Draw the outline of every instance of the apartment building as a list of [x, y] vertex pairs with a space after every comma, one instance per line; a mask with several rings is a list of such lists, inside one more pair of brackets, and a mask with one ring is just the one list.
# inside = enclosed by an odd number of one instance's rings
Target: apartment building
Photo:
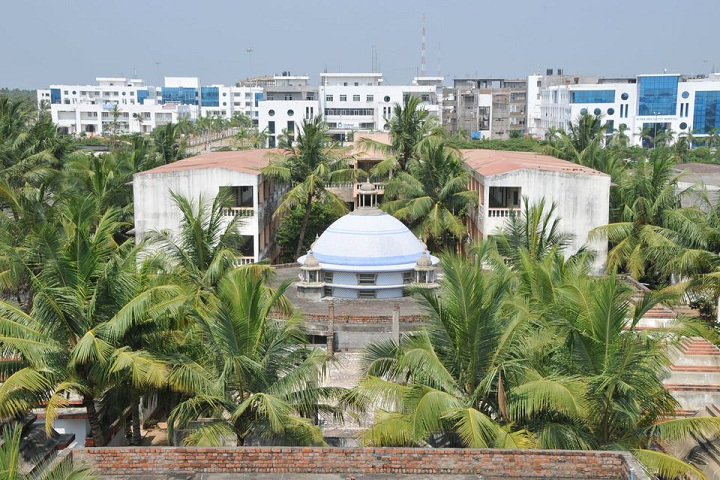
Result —
[[553, 157], [526, 152], [515, 152], [475, 149], [461, 151], [470, 175], [470, 189], [478, 193], [478, 205], [469, 215], [469, 229], [472, 237], [485, 239], [502, 227], [513, 212], [520, 212], [523, 207], [523, 197], [527, 197], [531, 205], [544, 198], [548, 209], [553, 202], [557, 205], [556, 215], [559, 220], [560, 231], [572, 234], [573, 238], [566, 251], [567, 256], [573, 254], [585, 245], [597, 252], [594, 271], [602, 271], [607, 259], [607, 242], [601, 239], [589, 240], [589, 232], [596, 227], [607, 224], [609, 220], [609, 203], [610, 177], [601, 172]]
[[456, 78], [452, 88], [446, 88], [444, 92], [443, 115], [443, 124], [453, 134], [464, 130], [474, 139], [488, 138], [497, 139], [506, 139], [512, 136], [523, 136], [527, 133], [526, 122], [527, 96], [528, 84], [526, 79], [480, 78]]
[[233, 204], [223, 210], [225, 222], [240, 216], [239, 229], [244, 241], [236, 247], [243, 253], [237, 260], [238, 264], [254, 263], [263, 260], [274, 261], [278, 254], [274, 241], [278, 221], [272, 217], [284, 192], [279, 185], [265, 178], [260, 171], [269, 163], [267, 149], [224, 152], [215, 152], [185, 159], [137, 174], [133, 178], [135, 234], [138, 241], [146, 239], [148, 232], [167, 230], [171, 232], [179, 232], [182, 215], [172, 198], [171, 192], [183, 195], [197, 202], [202, 198], [205, 202], [212, 202], [221, 190], [230, 190]]
[[[533, 117], [528, 119], [528, 123], [533, 125], [533, 135], [543, 137], [551, 127], [565, 128], [568, 121], [584, 113], [601, 116], [611, 129], [624, 131], [631, 145], [652, 147], [653, 138], [664, 131], [671, 131], [675, 134], [691, 133], [698, 138], [704, 138], [720, 125], [720, 74], [693, 76], [664, 74], [643, 74], [627, 78], [607, 78], [585, 77], [562, 84], [541, 86], [539, 116], [538, 109], [533, 109]], [[543, 82], [542, 78], [535, 76], [528, 81]]]

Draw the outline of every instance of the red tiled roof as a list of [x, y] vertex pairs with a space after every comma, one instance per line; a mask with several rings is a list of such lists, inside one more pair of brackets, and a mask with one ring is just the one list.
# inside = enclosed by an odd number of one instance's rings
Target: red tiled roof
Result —
[[282, 152], [278, 149], [255, 149], [253, 150], [248, 150], [221, 152], [213, 152], [184, 159], [170, 164], [165, 165], [140, 173], [141, 174], [152, 174], [176, 172], [196, 169], [213, 168], [218, 168], [252, 174], [256, 174], [269, 163], [268, 153], [275, 152]]
[[505, 151], [481, 149], [467, 149], [461, 151], [467, 165], [485, 177], [517, 170], [532, 169], [550, 171], [555, 171], [578, 174], [607, 176], [602, 172], [570, 162], [545, 155], [528, 152]]

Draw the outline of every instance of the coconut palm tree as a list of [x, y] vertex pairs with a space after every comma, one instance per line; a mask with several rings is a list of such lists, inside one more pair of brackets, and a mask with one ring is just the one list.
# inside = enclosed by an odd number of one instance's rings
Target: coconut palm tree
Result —
[[394, 104], [392, 116], [385, 119], [391, 139], [390, 145], [370, 139], [364, 138], [359, 141], [364, 148], [385, 154], [387, 158], [375, 166], [372, 173], [379, 176], [384, 176], [393, 170], [406, 171], [411, 160], [417, 156], [418, 150], [425, 143], [444, 139], [446, 135], [445, 131], [437, 125], [435, 117], [431, 116], [428, 110], [423, 108], [419, 96], [408, 95], [403, 98], [403, 104]]
[[376, 406], [374, 423], [362, 436], [364, 444], [382, 446], [415, 446], [419, 445], [512, 448], [532, 446], [534, 442], [527, 431], [513, 429], [507, 420], [507, 379], [521, 374], [528, 364], [519, 361], [518, 354], [524, 351], [533, 325], [524, 317], [507, 312], [504, 307], [512, 288], [512, 280], [508, 271], [488, 272], [483, 270], [482, 265], [489, 250], [484, 249], [475, 261], [467, 261], [456, 255], [444, 255], [440, 262], [445, 276], [439, 294], [424, 290], [417, 291], [431, 319], [428, 330], [406, 336], [399, 344], [392, 340], [377, 342], [366, 348], [364, 355], [363, 378], [349, 399], [358, 407]]
[[678, 265], [679, 260], [687, 261], [691, 257], [683, 256], [683, 252], [705, 249], [707, 244], [702, 211], [697, 208], [682, 208], [680, 201], [682, 197], [693, 191], [693, 187], [682, 189], [677, 185], [681, 175], [674, 170], [675, 163], [672, 152], [665, 147], [651, 150], [649, 159], [641, 159], [636, 162], [633, 169], [626, 172], [619, 181], [617, 203], [611, 211], [612, 224], [594, 229], [590, 238], [607, 238], [611, 245], [608, 257], [608, 269], [612, 271], [618, 269], [629, 273], [640, 280], [647, 274], [655, 279], [647, 279], [655, 283], [670, 264], [685, 270], [688, 266]]
[[2, 444], [0, 444], [0, 478], [7, 480], [91, 480], [97, 478], [89, 468], [74, 465], [71, 458], [58, 462], [51, 461], [40, 464], [32, 474], [22, 473], [19, 462], [21, 454], [20, 447], [22, 432], [21, 426], [16, 424], [12, 426], [4, 426], [2, 433]]
[[320, 116], [304, 121], [293, 144], [280, 153], [268, 154], [272, 162], [262, 170], [263, 175], [288, 185], [290, 190], [284, 195], [280, 204], [274, 215], [281, 217], [294, 208], [304, 208], [305, 215], [301, 227], [295, 256], [300, 256], [313, 202], [321, 202], [332, 206], [334, 211], [340, 215], [348, 211], [344, 201], [325, 187], [333, 183], [353, 181], [356, 173], [343, 149], [338, 148], [329, 135], [327, 126]]
[[513, 264], [517, 265], [520, 260], [521, 252], [526, 252], [533, 260], [541, 260], [551, 253], [564, 250], [572, 241], [573, 236], [560, 230], [560, 219], [556, 213], [557, 206], [554, 202], [548, 209], [544, 198], [534, 204], [530, 204], [528, 197], [523, 197], [523, 207], [520, 214], [513, 211], [498, 235], [493, 235], [498, 247], [499, 253]]
[[136, 385], [161, 385], [164, 381], [166, 365], [147, 352], [132, 350], [116, 341], [133, 322], [153, 308], [156, 315], [180, 307], [182, 301], [179, 288], [161, 286], [145, 291], [138, 288], [136, 273], [136, 249], [128, 242], [118, 246], [113, 236], [120, 226], [117, 221], [118, 212], [115, 208], [99, 214], [91, 198], [77, 199], [71, 198], [58, 212], [61, 229], [49, 225], [39, 230], [30, 241], [33, 249], [19, 249], [15, 254], [23, 264], [33, 290], [32, 306], [28, 314], [9, 302], [0, 300], [0, 328], [4, 333], [0, 344], [6, 354], [0, 362], [0, 367], [7, 378], [0, 387], [0, 415], [10, 417], [46, 401], [46, 428], [51, 429], [59, 407], [67, 406], [69, 395], [75, 395], [83, 401], [96, 445], [104, 445], [102, 418], [97, 408], [99, 399], [120, 380], [129, 376]]
[[152, 136], [154, 140], [155, 149], [160, 155], [163, 164], [169, 164], [185, 157], [185, 143], [177, 124], [171, 122], [163, 126], [157, 127], [153, 130]]
[[464, 222], [464, 217], [476, 197], [468, 188], [468, 176], [458, 151], [448, 147], [443, 143], [426, 143], [417, 153], [417, 157], [412, 159], [406, 171], [398, 171], [385, 186], [385, 197], [380, 208], [408, 224], [411, 229], [425, 240], [433, 242], [435, 248], [456, 245], [464, 238], [467, 232]]
[[[319, 414], [338, 414], [337, 408], [328, 403], [340, 393], [338, 389], [319, 386], [325, 371], [326, 353], [308, 347], [307, 341], [299, 326], [299, 319], [283, 301], [283, 294], [290, 282], [283, 283], [276, 291], [265, 285], [267, 270], [247, 266], [230, 271], [220, 281], [216, 290], [207, 300], [205, 308], [194, 311], [192, 315], [204, 348], [199, 364], [203, 367], [200, 374], [213, 379], [172, 411], [168, 423], [170, 436], [177, 429], [186, 427], [200, 416], [211, 416], [214, 420], [195, 430], [184, 440], [187, 445], [219, 445], [224, 439], [235, 438], [239, 446], [253, 438], [289, 444], [316, 445], [324, 444], [319, 428], [311, 421]], [[273, 320], [271, 314], [277, 309], [284, 311], [289, 320], [280, 322]]]

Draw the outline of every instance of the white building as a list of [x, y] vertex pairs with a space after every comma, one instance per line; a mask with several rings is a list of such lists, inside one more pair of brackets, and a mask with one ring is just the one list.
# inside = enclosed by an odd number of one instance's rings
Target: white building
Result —
[[[690, 77], [676, 74], [639, 75], [632, 78], [596, 78], [580, 79], [569, 84], [551, 85], [541, 88], [539, 113], [537, 108], [529, 108], [529, 124], [535, 125], [534, 136], [542, 137], [550, 127], [566, 128], [569, 120], [573, 120], [583, 113], [601, 115], [612, 129], [625, 131], [632, 145], [651, 146], [652, 140], [644, 137], [643, 131], [654, 137], [659, 133], [670, 130], [676, 134], [689, 133], [701, 138], [720, 126], [720, 74], [714, 74], [707, 77]], [[532, 76], [535, 83], [543, 81], [540, 76]]]
[[60, 129], [69, 134], [101, 135], [113, 128], [119, 133], [149, 133], [155, 128], [183, 118], [194, 120], [200, 115], [230, 118], [235, 114], [242, 113], [254, 119], [258, 117], [257, 106], [263, 99], [262, 87], [230, 87], [219, 85], [201, 86], [198, 77], [165, 77], [164, 87], [149, 86], [141, 79], [130, 79], [122, 77], [97, 77], [97, 85], [52, 85], [47, 89], [37, 91], [38, 106], [49, 105], [53, 121]]
[[556, 215], [560, 220], [560, 231], [571, 234], [573, 239], [566, 251], [568, 255], [576, 253], [581, 247], [586, 246], [597, 252], [595, 271], [601, 271], [607, 260], [607, 242], [602, 240], [588, 241], [588, 234], [592, 229], [609, 223], [609, 203], [610, 177], [601, 172], [553, 157], [526, 152], [498, 151], [479, 149], [461, 151], [471, 176], [470, 189], [478, 193], [478, 207], [470, 214], [469, 229], [473, 237], [485, 239], [503, 227], [513, 211], [519, 212], [523, 205], [522, 198], [527, 197], [531, 206], [544, 198], [548, 209], [553, 202], [557, 205]]
[[439, 262], [438, 258], [430, 255], [425, 246], [402, 222], [376, 207], [377, 191], [373, 183], [365, 183], [360, 186], [358, 207], [331, 224], [312, 245], [312, 249], [297, 260], [301, 265], [301, 277], [296, 285], [300, 296], [313, 299], [328, 297], [362, 299], [398, 298], [404, 296], [405, 287], [412, 284], [430, 288], [437, 288], [435, 267]]
[[185, 159], [144, 172], [135, 175], [133, 181], [135, 216], [135, 235], [139, 242], [151, 231], [168, 230], [172, 232], [179, 232], [182, 215], [172, 198], [170, 192], [183, 195], [196, 201], [201, 198], [211, 203], [222, 189], [231, 189], [234, 205], [225, 209], [223, 214], [228, 222], [236, 216], [241, 216], [239, 230], [245, 241], [240, 248], [242, 255], [238, 260], [239, 264], [254, 263], [264, 259], [273, 260], [278, 253], [274, 247], [274, 234], [277, 227], [277, 219], [272, 218], [283, 192], [277, 185], [263, 177], [260, 170], [268, 164], [268, 150], [243, 150], [245, 151], [215, 152]]

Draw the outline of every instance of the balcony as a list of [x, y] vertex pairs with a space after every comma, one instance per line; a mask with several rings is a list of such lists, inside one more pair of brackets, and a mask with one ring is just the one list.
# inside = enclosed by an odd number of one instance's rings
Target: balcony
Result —
[[233, 265], [234, 267], [238, 267], [255, 263], [255, 260], [253, 256], [237, 256], [233, 261]]
[[255, 207], [227, 207], [222, 209], [223, 216], [228, 217], [238, 217], [236, 216], [245, 217], [251, 217], [255, 215], [256, 211]]
[[488, 208], [488, 218], [506, 218], [511, 216], [513, 212], [518, 212], [520, 208]]

